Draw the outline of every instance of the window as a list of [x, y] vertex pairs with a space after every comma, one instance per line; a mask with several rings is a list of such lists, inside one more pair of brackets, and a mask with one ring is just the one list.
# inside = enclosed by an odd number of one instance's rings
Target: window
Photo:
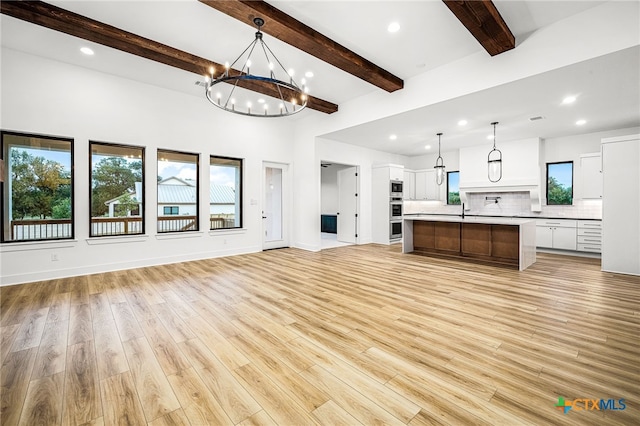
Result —
[[210, 229], [242, 228], [242, 188], [243, 160], [234, 158], [216, 157], [211, 156], [210, 161]]
[[447, 204], [452, 205], [460, 205], [461, 203], [459, 191], [459, 171], [452, 171], [447, 173]]
[[96, 142], [90, 142], [90, 163], [91, 194], [90, 198], [91, 214], [90, 237], [140, 234], [144, 234], [144, 148]]
[[162, 233], [167, 232], [198, 231], [199, 227], [199, 186], [198, 182], [199, 168], [199, 154], [184, 153], [165, 150], [158, 150], [158, 232]]
[[547, 205], [572, 205], [573, 195], [573, 162], [547, 163], [547, 188], [546, 192], [547, 196]]
[[16, 133], [2, 131], [1, 136], [2, 144], [1, 152], [4, 168], [0, 167], [2, 192], [2, 242], [65, 239], [74, 239], [73, 206], [73, 140], [69, 139]]

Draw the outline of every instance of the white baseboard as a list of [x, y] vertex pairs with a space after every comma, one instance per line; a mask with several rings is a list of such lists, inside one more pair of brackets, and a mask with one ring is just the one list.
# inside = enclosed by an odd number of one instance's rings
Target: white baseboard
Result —
[[238, 249], [226, 250], [221, 250], [210, 252], [191, 253], [184, 255], [177, 255], [145, 259], [138, 259], [134, 261], [126, 262], [121, 262], [63, 269], [40, 271], [32, 273], [19, 274], [0, 277], [0, 286], [5, 286], [40, 281], [63, 278], [122, 270], [176, 263], [244, 254], [259, 252], [263, 249], [258, 246], [252, 246]]

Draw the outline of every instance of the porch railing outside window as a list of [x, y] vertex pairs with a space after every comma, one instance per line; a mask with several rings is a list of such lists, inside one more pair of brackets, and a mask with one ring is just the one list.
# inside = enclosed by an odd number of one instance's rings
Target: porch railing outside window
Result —
[[43, 136], [2, 131], [0, 155], [4, 165], [0, 182], [2, 182], [1, 213], [2, 232], [0, 242], [8, 242], [67, 239], [74, 239], [73, 209], [74, 205], [73, 198], [73, 139]]

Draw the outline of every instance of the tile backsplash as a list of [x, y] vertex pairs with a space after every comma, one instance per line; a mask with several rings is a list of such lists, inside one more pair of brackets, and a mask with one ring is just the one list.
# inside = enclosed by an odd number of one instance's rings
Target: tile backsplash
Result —
[[[468, 193], [468, 208], [464, 213], [471, 215], [505, 216], [548, 217], [555, 218], [602, 219], [602, 200], [584, 200], [574, 199], [574, 204], [570, 206], [552, 206], [542, 205], [542, 212], [531, 212], [531, 199], [528, 192], [501, 192], [497, 193]], [[462, 207], [458, 205], [448, 205], [441, 201], [414, 201], [406, 200], [404, 204], [404, 214], [411, 214], [421, 213], [430, 214], [460, 214]], [[499, 197], [497, 204], [492, 198]]]

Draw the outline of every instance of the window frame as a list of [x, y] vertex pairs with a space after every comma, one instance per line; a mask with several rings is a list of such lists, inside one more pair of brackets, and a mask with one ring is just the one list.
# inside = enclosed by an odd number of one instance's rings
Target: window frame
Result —
[[[0, 244], [40, 242], [45, 241], [54, 241], [75, 240], [75, 152], [75, 142], [74, 138], [21, 132], [6, 130], [0, 130], [0, 161], [2, 161], [2, 166], [0, 184]], [[70, 155], [70, 202], [71, 214], [70, 237], [30, 239], [12, 240], [14, 239], [5, 240], [5, 197], [6, 183], [4, 180], [4, 175], [7, 170], [4, 157], [5, 147], [4, 139], [5, 135], [58, 141], [69, 142], [70, 147], [69, 151]]]
[[[449, 178], [450, 174], [457, 173], [459, 178], [460, 171], [453, 170], [451, 171], [447, 171], [446, 174], [446, 204], [449, 205], [461, 205], [461, 202], [456, 204], [450, 203], [449, 200], [449, 192], [450, 194], [449, 185]], [[460, 192], [459, 190], [458, 193]]]
[[[146, 147], [142, 146], [89, 140], [88, 160], [89, 174], [89, 195], [88, 199], [89, 207], [89, 238], [120, 237], [134, 237], [146, 234], [146, 201], [145, 178], [146, 156]], [[141, 180], [142, 204], [140, 209], [141, 225], [141, 232], [137, 233], [104, 234], [102, 235], [93, 235], [92, 212], [93, 176], [93, 158], [92, 145], [99, 145], [118, 148], [137, 149], [141, 150], [141, 160], [142, 164], [141, 169]]]
[[[169, 155], [173, 154], [189, 156], [195, 156], [196, 174], [196, 190], [195, 229], [175, 230], [165, 230], [161, 231], [159, 228], [159, 215], [157, 207], [160, 205], [158, 197], [159, 197], [159, 191], [157, 191], [156, 204], [156, 218], [157, 222], [156, 231], [159, 234], [164, 234], [188, 232], [196, 232], [200, 230], [200, 207], [200, 158], [201, 154], [197, 153], [173, 150], [169, 149], [157, 148], [157, 163], [160, 162], [161, 153], [165, 153]], [[155, 184], [157, 189], [159, 181]], [[179, 218], [181, 215], [174, 215]], [[164, 206], [163, 207], [163, 214], [164, 212]]]
[[[163, 206], [163, 216], [166, 216], [179, 215], [179, 206]], [[173, 209], [177, 210], [176, 211], [176, 213], [173, 213]], [[167, 212], [167, 208], [168, 209], [170, 210], [168, 214]]]
[[[551, 206], [572, 206], [574, 198], [574, 172], [575, 174], [574, 162], [571, 160], [569, 161], [550, 162], [546, 163], [546, 171], [545, 178], [546, 176], [545, 191], [545, 197], [546, 205]], [[558, 165], [561, 164], [571, 164], [571, 203], [567, 204], [549, 204], [549, 166]]]
[[[211, 171], [211, 163], [212, 159], [230, 160], [239, 162], [239, 192], [236, 188], [236, 193], [239, 215], [238, 226], [217, 228], [211, 228], [211, 215], [210, 210], [211, 200], [209, 194], [209, 204], [208, 213], [209, 229], [211, 231], [226, 230], [243, 229], [244, 213], [244, 204], [243, 200], [244, 188], [244, 170], [245, 160], [242, 158], [214, 155], [209, 155], [209, 176]], [[209, 185], [212, 185], [211, 179], [209, 179]]]

